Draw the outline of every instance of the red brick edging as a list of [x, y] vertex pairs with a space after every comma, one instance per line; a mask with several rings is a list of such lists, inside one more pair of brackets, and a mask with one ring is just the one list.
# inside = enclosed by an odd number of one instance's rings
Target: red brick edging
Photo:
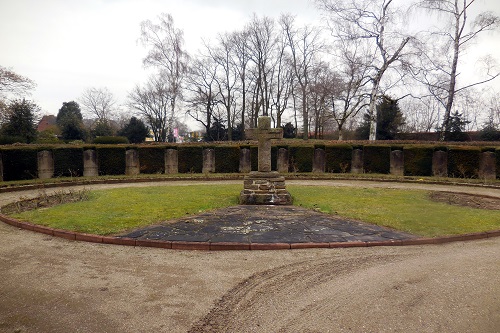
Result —
[[418, 238], [403, 240], [397, 240], [364, 242], [360, 241], [346, 242], [314, 243], [248, 243], [226, 242], [198, 242], [148, 240], [108, 236], [102, 236], [75, 232], [42, 226], [22, 221], [0, 214], [0, 221], [18, 228], [37, 232], [70, 240], [85, 241], [87, 242], [133, 246], [151, 247], [180, 250], [203, 250], [207, 251], [248, 250], [271, 250], [294, 249], [321, 248], [339, 248], [362, 247], [387, 246], [403, 246], [418, 245], [441, 244], [462, 241], [466, 241], [491, 238], [500, 236], [500, 230], [485, 232], [434, 238]]

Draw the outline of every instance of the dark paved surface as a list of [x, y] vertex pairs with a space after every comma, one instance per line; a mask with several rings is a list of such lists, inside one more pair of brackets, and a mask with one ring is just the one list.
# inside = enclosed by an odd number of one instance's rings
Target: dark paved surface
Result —
[[199, 242], [288, 243], [321, 243], [325, 242], [378, 241], [399, 240], [415, 238], [413, 235], [386, 228], [321, 213], [316, 211], [293, 206], [234, 206], [197, 215], [171, 221], [137, 230], [119, 236], [140, 239]]

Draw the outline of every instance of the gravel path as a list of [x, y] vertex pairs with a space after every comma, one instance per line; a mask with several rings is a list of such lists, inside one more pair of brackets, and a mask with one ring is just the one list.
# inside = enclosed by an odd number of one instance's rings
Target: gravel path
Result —
[[[499, 332], [500, 325], [500, 238], [429, 246], [294, 250], [290, 251], [244, 251], [214, 252], [180, 251], [130, 247], [69, 241], [0, 224], [0, 332], [306, 332]], [[12, 193], [0, 194], [0, 204], [13, 200]], [[358, 182], [344, 186], [370, 186]], [[499, 196], [495, 190], [482, 194]], [[465, 187], [464, 191], [474, 191], [478, 189]], [[14, 196], [29, 195], [15, 192]]]

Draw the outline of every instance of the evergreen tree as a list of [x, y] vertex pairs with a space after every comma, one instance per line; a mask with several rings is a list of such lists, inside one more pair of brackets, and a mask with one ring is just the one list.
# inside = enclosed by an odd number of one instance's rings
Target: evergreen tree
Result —
[[[382, 101], [376, 106], [377, 116], [377, 125], [376, 140], [394, 140], [400, 128], [404, 123], [404, 118], [398, 105], [398, 101], [387, 96], [383, 96]], [[371, 116], [367, 113], [363, 117], [363, 122], [360, 127], [356, 131], [359, 139], [367, 140], [369, 137]]]
[[125, 125], [122, 129], [118, 131], [118, 135], [127, 137], [130, 143], [140, 143], [144, 142], [146, 138], [149, 133], [149, 130], [142, 120], [135, 118], [137, 117], [132, 117], [129, 122], [129, 123]]
[[36, 123], [36, 119], [40, 109], [37, 105], [24, 99], [22, 100], [14, 100], [7, 108], [7, 114], [6, 121], [2, 128], [2, 135], [17, 139], [14, 141], [21, 141], [24, 143], [30, 143], [36, 140], [37, 134]]
[[59, 127], [61, 131], [61, 135], [62, 139], [67, 140], [85, 140], [86, 136], [86, 132], [83, 125], [83, 119], [81, 111], [77, 102], [72, 101], [70, 102], [64, 102], [62, 106], [57, 115], [56, 122]]
[[466, 125], [471, 122], [463, 119], [463, 115], [457, 111], [452, 114], [449, 120], [449, 124], [448, 126], [449, 130], [445, 132], [446, 141], [466, 141], [469, 139], [468, 135], [464, 131]]
[[215, 119], [215, 120], [210, 128], [208, 132], [205, 136], [205, 141], [223, 141], [227, 140], [227, 130], [224, 125], [224, 124], [217, 119]]

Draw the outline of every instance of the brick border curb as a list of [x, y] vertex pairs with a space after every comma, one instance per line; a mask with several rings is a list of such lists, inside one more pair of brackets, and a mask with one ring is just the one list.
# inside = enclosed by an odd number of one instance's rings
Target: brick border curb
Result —
[[317, 243], [312, 242], [304, 243], [252, 243], [230, 242], [199, 242], [149, 240], [88, 234], [52, 228], [22, 221], [0, 214], [0, 221], [17, 228], [41, 233], [56, 237], [78, 241], [129, 246], [162, 248], [166, 249], [183, 250], [220, 251], [239, 250], [273, 250], [296, 249], [325, 248], [345, 248], [360, 247], [393, 246], [435, 245], [463, 241], [468, 241], [500, 237], [500, 230], [434, 238], [415, 238], [403, 240], [373, 241], [362, 242], [364, 241]]

